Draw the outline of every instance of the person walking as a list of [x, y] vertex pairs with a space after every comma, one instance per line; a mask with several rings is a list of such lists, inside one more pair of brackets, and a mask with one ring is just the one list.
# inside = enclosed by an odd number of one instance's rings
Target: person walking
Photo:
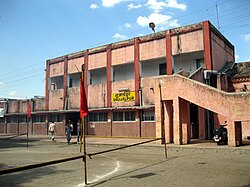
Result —
[[71, 128], [71, 132], [73, 132], [73, 128], [74, 128], [73, 122], [69, 120], [70, 128]]
[[[68, 145], [70, 144], [71, 136], [71, 130], [70, 123], [67, 123], [65, 127], [65, 132]], [[70, 122], [70, 121], [69, 120], [69, 122]]]
[[49, 128], [49, 132], [51, 135], [51, 140], [54, 141], [55, 141], [55, 135], [56, 129], [54, 121], [53, 120], [51, 124], [50, 122]]

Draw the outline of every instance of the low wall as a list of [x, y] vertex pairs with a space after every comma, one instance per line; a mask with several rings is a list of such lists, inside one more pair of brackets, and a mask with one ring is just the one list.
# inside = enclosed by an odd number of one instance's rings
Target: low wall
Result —
[[87, 134], [89, 135], [104, 136], [111, 136], [111, 124], [107, 122], [89, 122], [87, 126], [88, 130], [87, 128]]
[[18, 123], [8, 123], [7, 126], [7, 134], [18, 134]]
[[156, 129], [155, 122], [141, 122], [141, 137], [154, 137], [155, 139], [156, 135]]
[[38, 135], [46, 135], [47, 133], [47, 127], [46, 123], [33, 123], [33, 134]]
[[0, 133], [4, 134], [5, 132], [6, 134], [6, 124], [4, 123], [0, 123]]
[[139, 122], [113, 122], [112, 127], [112, 136], [125, 137], [140, 137], [140, 135]]

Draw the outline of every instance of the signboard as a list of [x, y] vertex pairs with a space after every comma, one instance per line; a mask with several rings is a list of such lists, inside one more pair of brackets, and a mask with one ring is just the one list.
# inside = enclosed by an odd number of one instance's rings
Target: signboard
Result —
[[4, 117], [4, 108], [0, 108], [0, 117]]
[[124, 102], [135, 101], [135, 92], [120, 92], [118, 93], [113, 93], [112, 96], [112, 102]]

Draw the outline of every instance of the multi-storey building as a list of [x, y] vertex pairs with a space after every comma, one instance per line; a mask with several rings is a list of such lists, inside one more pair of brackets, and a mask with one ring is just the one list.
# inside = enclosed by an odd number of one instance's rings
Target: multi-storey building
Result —
[[[250, 96], [248, 92], [242, 93], [227, 93], [233, 91], [234, 81], [238, 71], [235, 72], [234, 55], [234, 46], [208, 21], [156, 33], [85, 50], [46, 61], [46, 75], [45, 98], [39, 107], [39, 102], [33, 101], [33, 113], [31, 133], [46, 133], [49, 121], [55, 121], [59, 130], [58, 134], [64, 134], [64, 125], [69, 119], [75, 123], [79, 120], [79, 80], [82, 74], [84, 75], [85, 91], [87, 96], [89, 111], [86, 133], [90, 135], [113, 137], [161, 137], [165, 131], [167, 143], [186, 144], [192, 139], [212, 139], [212, 130], [224, 121], [228, 121], [229, 145], [236, 146], [242, 142], [242, 134], [249, 137], [250, 103]], [[36, 122], [36, 118], [45, 119], [44, 123]], [[8, 119], [4, 127], [8, 133]], [[243, 104], [247, 105], [246, 109], [240, 110]], [[245, 84], [246, 90], [250, 84]]]

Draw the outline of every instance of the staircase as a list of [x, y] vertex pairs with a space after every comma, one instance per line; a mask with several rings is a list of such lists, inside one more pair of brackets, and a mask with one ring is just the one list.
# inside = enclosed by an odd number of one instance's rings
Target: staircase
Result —
[[169, 76], [163, 76], [160, 78], [158, 80], [161, 85], [162, 93], [162, 100], [173, 100], [176, 96], [191, 102], [199, 106], [214, 112], [230, 118], [235, 121], [243, 121], [250, 120], [250, 92], [235, 92], [229, 93], [215, 88], [205, 84], [182, 76], [177, 74]]
[[[241, 143], [241, 121], [250, 121], [250, 92], [237, 92], [229, 93], [215, 88], [205, 84], [185, 77], [177, 74], [173, 75], [168, 75], [159, 77], [155, 79], [155, 96], [156, 124], [158, 131], [158, 135], [160, 135], [161, 128], [162, 124], [162, 118], [163, 114], [161, 108], [161, 101], [173, 101], [173, 108], [174, 112], [172, 117], [174, 129], [174, 139], [175, 143], [180, 144], [183, 142], [189, 142], [188, 137], [190, 122], [188, 115], [189, 111], [181, 108], [181, 105], [179, 105], [180, 99], [184, 100], [188, 104], [190, 102], [196, 104], [196, 105], [209, 110], [226, 117], [228, 122], [228, 126], [229, 146], [236, 146]], [[172, 132], [166, 132], [167, 134]]]

